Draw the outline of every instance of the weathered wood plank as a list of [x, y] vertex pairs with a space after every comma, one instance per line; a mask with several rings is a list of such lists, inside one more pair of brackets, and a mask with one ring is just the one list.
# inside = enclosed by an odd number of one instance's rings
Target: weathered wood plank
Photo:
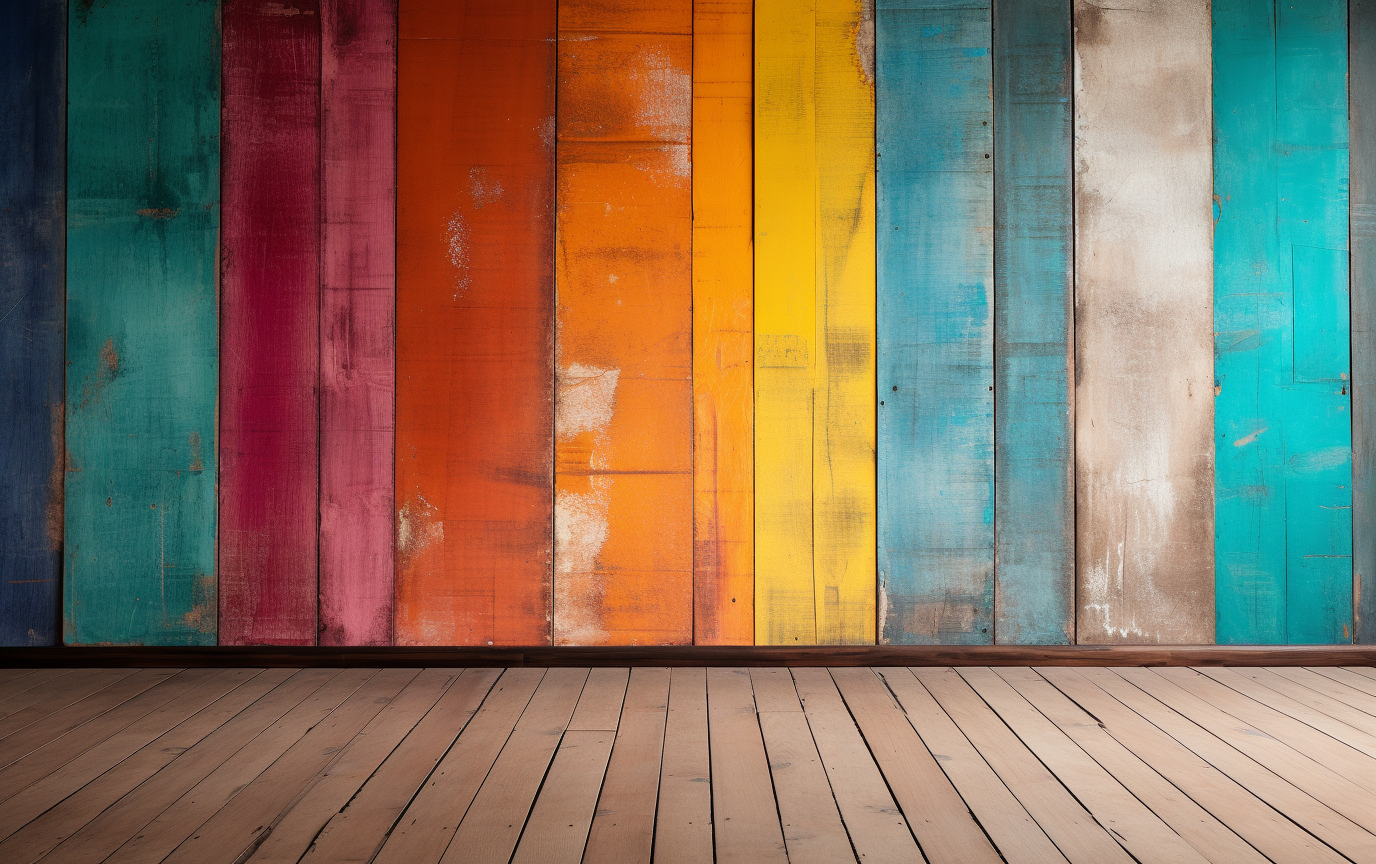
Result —
[[701, 0], [693, 5], [693, 118], [692, 122], [693, 248], [694, 532], [694, 644], [753, 644], [754, 501], [753, 312], [752, 64], [753, 12], [751, 0]]
[[251, 0], [223, 0], [224, 200], [221, 266], [222, 350], [220, 409], [220, 644], [314, 645], [317, 641], [319, 476], [320, 274], [320, 105], [321, 61], [320, 0], [300, 0], [290, 7]]
[[0, 548], [0, 646], [52, 645], [57, 639], [58, 589], [62, 568], [63, 316], [64, 312], [65, 222], [66, 10], [65, 0], [40, 0], [27, 3], [9, 3], [0, 8], [0, 116], [7, 118], [0, 130], [0, 414], [7, 418], [5, 435], [0, 440], [0, 525], [4, 525], [6, 540]]
[[817, 206], [815, 0], [757, 0], [755, 7], [754, 56], [754, 178], [755, 598], [755, 643], [764, 645], [813, 644], [817, 638], [813, 566], [813, 372], [817, 350], [816, 272]]
[[693, 510], [691, 196], [692, 3], [687, 0], [559, 0], [556, 229], [557, 355], [556, 386], [554, 640], [557, 644], [690, 644], [693, 624], [692, 547]]
[[1213, 14], [1213, 125], [1215, 225], [1214, 235], [1216, 580], [1218, 642], [1225, 643], [1331, 643], [1352, 641], [1351, 433], [1348, 342], [1346, 0], [1324, 0], [1303, 4], [1215, 0]]
[[1354, 592], [1354, 643], [1376, 644], [1376, 339], [1376, 207], [1376, 2], [1372, 0], [1349, 0], [1348, 65], [1349, 109], [1349, 185], [1350, 298], [1353, 467], [1352, 496]]
[[672, 669], [659, 788], [659, 806], [656, 814], [654, 864], [710, 864], [714, 862], [711, 777], [706, 679], [706, 670], [702, 668]]
[[397, 550], [396, 638], [397, 644], [549, 644], [551, 636], [553, 305], [555, 0], [479, 0], [458, 4], [441, 0], [402, 0], [399, 9], [398, 87]]
[[1131, 0], [1106, 9], [1088, 0], [1075, 0], [1076, 307], [1077, 641], [1081, 643], [1210, 643], [1214, 642], [1212, 261], [1209, 4], [1203, 1]]
[[392, 645], [395, 324], [396, 82], [396, 3], [392, 0], [325, 0], [321, 5], [321, 233], [322, 279], [320, 347], [320, 645]]
[[668, 668], [639, 667], [632, 670], [616, 733], [615, 742], [601, 787], [582, 860], [588, 864], [650, 864], [655, 838], [655, 827], [671, 678]]
[[1075, 498], [1074, 483], [1072, 200], [1072, 36], [1070, 0], [996, 0], [993, 4], [994, 266], [994, 528], [995, 532], [994, 641], [998, 644], [1064, 644], [1074, 641]]
[[881, 639], [887, 643], [991, 644], [994, 638], [993, 211], [991, 5], [929, 0], [880, 0], [878, 15], [879, 118], [878, 123], [880, 239], [878, 248], [879, 360], [879, 550]]
[[216, 248], [219, 221], [220, 36], [216, 0], [154, 0], [145, 4], [74, 4], [69, 22], [66, 362], [66, 431], [64, 641], [70, 644], [214, 644], [216, 640], [216, 414], [218, 350]]
[[746, 864], [750, 862], [786, 863], [788, 859], [752, 690], [749, 669], [709, 668], [707, 672], [707, 703], [710, 749], [711, 805], [715, 860], [728, 864]]

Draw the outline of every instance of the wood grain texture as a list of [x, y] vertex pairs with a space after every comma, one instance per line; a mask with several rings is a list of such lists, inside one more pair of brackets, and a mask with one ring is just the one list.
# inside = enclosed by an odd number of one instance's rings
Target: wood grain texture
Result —
[[216, 246], [219, 221], [220, 35], [215, 0], [152, 0], [144, 4], [72, 5], [68, 26], [69, 63], [67, 195], [66, 429], [64, 641], [71, 643], [215, 645], [216, 638], [216, 377], [217, 373]]
[[63, 332], [65, 249], [66, 4], [61, 0], [41, 0], [30, 3], [9, 3], [0, 8], [0, 114], [7, 118], [0, 130], [0, 414], [7, 418], [5, 435], [0, 436], [0, 523], [7, 538], [0, 548], [0, 646], [51, 645], [57, 640], [58, 592], [62, 569]]
[[392, 645], [395, 320], [396, 66], [396, 3], [391, 0], [325, 0], [321, 5], [321, 232], [322, 278], [320, 344], [320, 432], [319, 643], [330, 645]]
[[1348, 205], [1346, 1], [1326, 0], [1299, 5], [1221, 0], [1213, 3], [1214, 299], [1217, 637], [1221, 643], [1352, 642], [1352, 428], [1349, 408]]
[[1213, 493], [1212, 242], [1210, 132], [1210, 21], [1207, 1], [1134, 0], [1107, 9], [1087, 0], [1075, 0], [1076, 305], [1077, 641], [1084, 643], [1210, 643], [1214, 641]]
[[878, 251], [880, 431], [879, 435], [880, 587], [881, 640], [890, 643], [992, 644], [994, 636], [993, 212], [991, 6], [931, 0], [880, 0], [878, 14], [880, 243]]
[[1350, 177], [1350, 205], [1349, 218], [1353, 477], [1352, 484], [1354, 626], [1353, 641], [1362, 644], [1376, 643], [1376, 341], [1372, 341], [1376, 330], [1376, 3], [1371, 0], [1349, 0], [1348, 60]]
[[321, 274], [320, 235], [320, 124], [321, 40], [319, 0], [302, 0], [291, 6], [248, 0], [223, 0], [224, 221], [221, 237], [221, 341], [223, 356], [220, 379], [220, 644], [313, 644], [317, 642], [319, 491], [319, 421]]
[[694, 538], [694, 644], [753, 644], [754, 605], [753, 206], [752, 162], [753, 91], [753, 8], [750, 0], [714, 0], [693, 5], [693, 117], [692, 122], [693, 246]]
[[547, 645], [551, 638], [553, 307], [555, 0], [402, 1], [399, 9], [398, 102], [397, 536], [396, 643], [404, 645]]
[[994, 641], [999, 644], [1063, 644], [1074, 641], [1075, 541], [1073, 367], [1073, 299], [1072, 41], [1071, 0], [997, 0], [993, 4], [994, 260], [994, 526], [995, 532]]
[[692, 537], [693, 520], [691, 190], [692, 3], [687, 0], [560, 0], [557, 139], [555, 508], [554, 639], [557, 645], [691, 643], [693, 622]]

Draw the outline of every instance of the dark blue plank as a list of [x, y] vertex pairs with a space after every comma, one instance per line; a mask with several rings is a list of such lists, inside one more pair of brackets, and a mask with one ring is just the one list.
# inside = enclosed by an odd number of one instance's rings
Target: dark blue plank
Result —
[[0, 4], [0, 419], [0, 601], [0, 646], [49, 645], [55, 641], [62, 538], [63, 319], [65, 72], [65, 0], [11, 0]]

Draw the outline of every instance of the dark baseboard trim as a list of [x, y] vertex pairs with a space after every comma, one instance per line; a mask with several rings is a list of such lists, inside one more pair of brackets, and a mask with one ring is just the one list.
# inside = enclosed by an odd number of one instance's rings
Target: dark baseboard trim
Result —
[[111, 646], [27, 648], [0, 648], [0, 667], [189, 667], [274, 666], [297, 667], [402, 666], [410, 667], [519, 666], [919, 666], [1026, 665], [1105, 666], [1376, 666], [1376, 646], [1204, 646], [843, 646], [775, 647], [771, 646], [505, 647], [133, 647]]

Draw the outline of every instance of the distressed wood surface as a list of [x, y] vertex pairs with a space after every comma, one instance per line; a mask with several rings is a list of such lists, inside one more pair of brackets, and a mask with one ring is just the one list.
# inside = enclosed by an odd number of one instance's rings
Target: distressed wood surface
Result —
[[659, 644], [692, 641], [692, 529], [693, 525], [691, 191], [692, 4], [687, 0], [560, 0], [557, 139], [555, 508], [554, 639], [557, 644]]
[[459, 4], [434, 0], [405, 0], [400, 5], [398, 183], [397, 644], [548, 644], [551, 638], [551, 515], [553, 339], [554, 0], [480, 0]]
[[1213, 15], [1214, 265], [1215, 479], [1217, 638], [1220, 643], [1332, 643], [1352, 641], [1352, 430], [1349, 406], [1347, 7], [1345, 0], [1319, 0], [1303, 3], [1214, 0]]
[[878, 247], [879, 359], [879, 549], [881, 638], [883, 642], [989, 644], [994, 640], [993, 208], [991, 6], [939, 0], [880, 0], [878, 13], [880, 242]]
[[68, 23], [69, 73], [67, 193], [66, 432], [64, 640], [69, 643], [214, 644], [216, 639], [216, 374], [217, 370], [216, 245], [219, 220], [220, 37], [215, 0], [151, 0], [143, 5], [74, 3]]
[[62, 0], [39, 0], [0, 6], [0, 116], [7, 118], [0, 126], [0, 416], [5, 416], [5, 433], [0, 436], [0, 521], [6, 538], [0, 546], [0, 646], [51, 645], [57, 639], [58, 589], [62, 571], [63, 320], [65, 253], [65, 213], [66, 3]]
[[699, 644], [753, 644], [754, 494], [752, 140], [753, 10], [751, 0], [714, 0], [693, 4], [693, 116], [692, 120], [693, 248], [694, 532], [694, 643]]
[[1073, 369], [1072, 172], [1072, 33], [1070, 0], [996, 0], [993, 4], [994, 254], [994, 526], [995, 530], [994, 641], [999, 644], [1062, 644], [1074, 641], [1075, 541]]
[[320, 103], [321, 65], [319, 0], [299, 0], [290, 6], [247, 0], [223, 0], [224, 217], [221, 238], [222, 349], [220, 423], [220, 644], [313, 644], [317, 641], [319, 476], [320, 274]]
[[1214, 639], [1213, 494], [1212, 259], [1210, 77], [1210, 20], [1207, 0], [1132, 0], [1109, 8], [1075, 0], [1076, 303], [1077, 641], [1084, 643], [1211, 643]]
[[815, 284], [817, 182], [815, 86], [815, 2], [811, 0], [756, 0], [754, 42], [754, 191], [755, 584], [755, 643], [768, 645], [813, 644], [817, 638], [813, 570], [812, 471], [813, 463], [813, 376], [817, 314]]
[[320, 499], [319, 642], [328, 645], [392, 644], [395, 306], [395, 195], [396, 3], [392, 0], [324, 0], [321, 6], [321, 232], [322, 278], [320, 348]]
[[876, 414], [875, 397], [876, 289], [875, 26], [872, 0], [817, 0], [816, 7], [815, 65], [817, 182], [816, 311], [816, 358], [813, 413], [813, 518], [816, 642], [824, 644], [874, 644], [876, 637]]
[[1349, 0], [1349, 28], [1350, 254], [1353, 475], [1352, 494], [1354, 593], [1354, 643], [1376, 644], [1376, 394], [1376, 295], [1376, 3], [1371, 0]]

